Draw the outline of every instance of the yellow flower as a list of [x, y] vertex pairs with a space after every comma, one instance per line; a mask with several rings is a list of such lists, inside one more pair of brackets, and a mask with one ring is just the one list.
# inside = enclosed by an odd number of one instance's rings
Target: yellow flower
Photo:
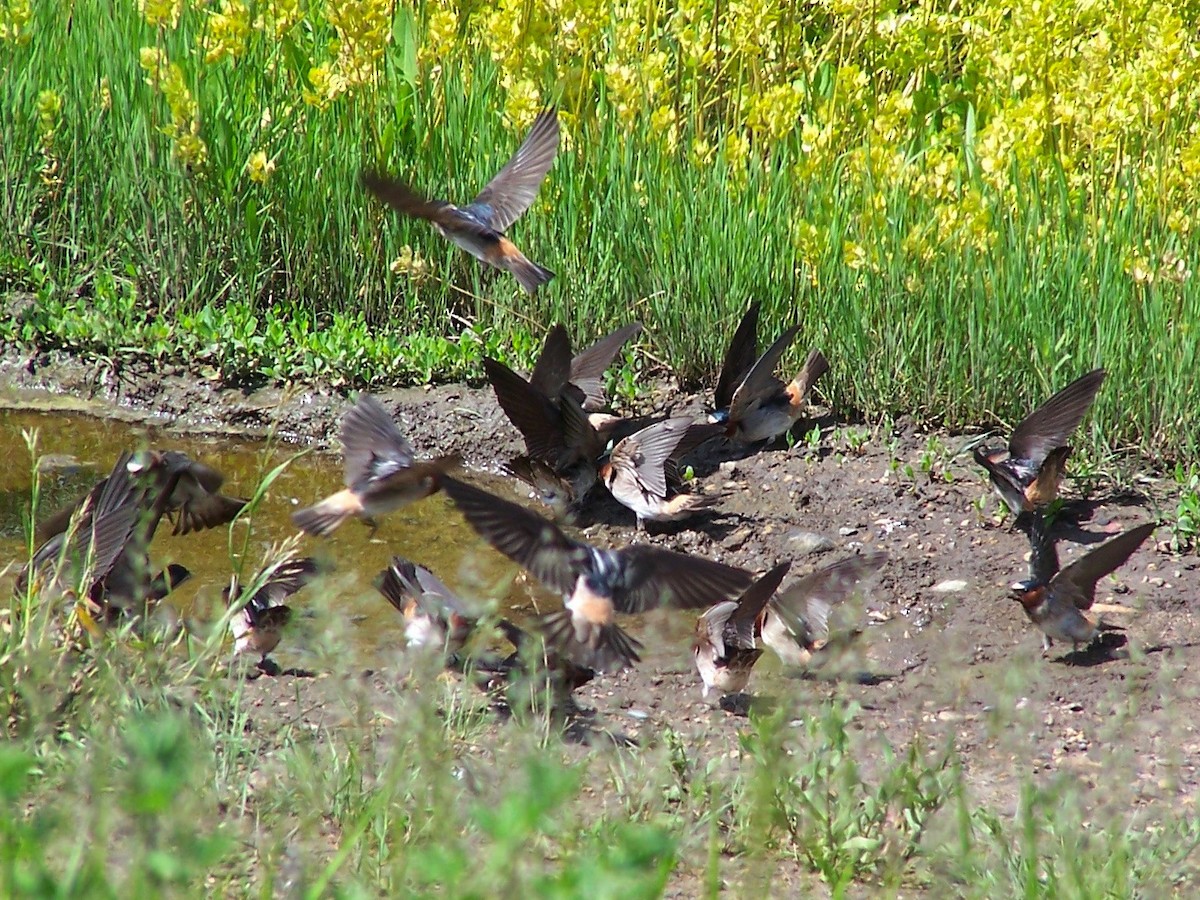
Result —
[[61, 114], [63, 103], [62, 96], [53, 90], [41, 90], [38, 95], [36, 104], [40, 133], [44, 143], [49, 143], [52, 138]]
[[260, 184], [266, 184], [275, 170], [275, 160], [268, 158], [265, 151], [259, 150], [250, 155], [245, 165], [245, 169], [251, 181]]
[[208, 13], [208, 27], [201, 39], [201, 46], [205, 52], [204, 58], [207, 63], [217, 62], [227, 57], [235, 60], [244, 53], [251, 30], [251, 24], [248, 10], [243, 0], [222, 0], [220, 10]]
[[30, 43], [31, 35], [27, 28], [32, 18], [31, 4], [26, 0], [9, 0], [0, 10], [0, 43], [13, 43], [19, 45], [24, 45]]
[[112, 97], [109, 77], [103, 76], [100, 80], [98, 86], [98, 101], [101, 109], [106, 112], [112, 109]]
[[183, 0], [139, 0], [139, 9], [146, 22], [153, 27], [166, 26], [174, 29], [178, 24], [183, 7]]
[[396, 275], [406, 274], [412, 281], [419, 282], [426, 280], [431, 273], [428, 263], [420, 254], [416, 252], [408, 245], [404, 245], [400, 250], [400, 254], [389, 266], [391, 272]]

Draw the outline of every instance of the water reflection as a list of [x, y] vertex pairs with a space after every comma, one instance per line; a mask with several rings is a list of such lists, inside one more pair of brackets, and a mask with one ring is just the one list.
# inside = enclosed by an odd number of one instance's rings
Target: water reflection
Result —
[[[220, 613], [221, 590], [244, 551], [244, 576], [253, 574], [272, 545], [297, 533], [289, 518], [293, 511], [343, 487], [340, 459], [332, 454], [303, 453], [296, 446], [225, 438], [206, 439], [72, 413], [0, 410], [0, 451], [9, 462], [0, 473], [0, 563], [26, 560], [25, 525], [31, 502], [31, 463], [22, 432], [37, 429], [41, 487], [39, 521], [79, 496], [107, 473], [122, 450], [146, 446], [180, 450], [225, 474], [224, 494], [249, 498], [272, 467], [291, 460], [248, 521], [176, 538], [167, 522], [159, 529], [151, 551], [157, 566], [176, 561], [190, 569], [194, 576], [169, 598], [186, 616], [204, 622]], [[403, 630], [396, 612], [381, 598], [371, 583], [395, 552], [426, 566], [467, 598], [499, 597], [501, 611], [519, 621], [560, 602], [505, 558], [484, 545], [443, 496], [438, 495], [382, 518], [376, 533], [357, 521], [347, 522], [330, 539], [303, 538], [300, 551], [332, 564], [334, 573], [295, 597], [298, 620], [274, 655], [281, 665], [307, 665], [324, 642], [322, 630], [344, 633], [346, 648], [360, 658], [364, 667], [386, 664], [403, 645]], [[673, 666], [689, 664], [688, 639], [694, 615], [657, 613], [652, 616], [655, 639], [644, 656]], [[472, 473], [472, 480], [511, 498], [511, 487], [497, 479]], [[12, 574], [0, 581], [0, 591], [11, 591]], [[633, 620], [632, 632], [645, 641], [647, 634]], [[307, 620], [304, 611], [316, 607], [323, 613]]]

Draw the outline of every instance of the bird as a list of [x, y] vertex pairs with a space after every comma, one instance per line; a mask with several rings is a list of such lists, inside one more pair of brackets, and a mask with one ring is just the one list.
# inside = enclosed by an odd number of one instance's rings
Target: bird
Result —
[[445, 456], [426, 461], [416, 461], [413, 447], [400, 431], [393, 419], [374, 396], [364, 392], [343, 419], [340, 436], [344, 451], [344, 481], [346, 488], [309, 507], [296, 511], [291, 518], [303, 532], [320, 536], [328, 535], [350, 517], [359, 517], [374, 525], [374, 517], [396, 510], [436, 493], [444, 473], [458, 466], [458, 456]]
[[1059, 391], [1020, 422], [1011, 435], [1006, 448], [989, 448], [982, 446], [987, 434], [973, 448], [974, 458], [987, 472], [994, 489], [1014, 515], [1031, 509], [1044, 507], [1058, 497], [1059, 485], [1066, 460], [1071, 451], [1068, 442], [1091, 406], [1106, 374], [1104, 369], [1098, 368], [1080, 377]]
[[763, 651], [757, 647], [757, 623], [762, 612], [775, 593], [790, 567], [790, 562], [784, 562], [774, 567], [756, 581], [735, 601], [724, 601], [709, 608], [698, 618], [693, 652], [695, 662], [703, 683], [702, 695], [706, 697], [713, 688], [726, 694], [742, 692], [748, 683], [752, 669]]
[[280, 642], [284, 628], [291, 621], [292, 609], [283, 602], [315, 578], [320, 572], [317, 562], [312, 557], [287, 559], [269, 564], [258, 572], [246, 587], [241, 586], [235, 573], [231, 578], [230, 583], [223, 591], [223, 599], [227, 607], [235, 609], [229, 621], [237, 654], [260, 654], [257, 667], [264, 672], [271, 671], [268, 658]]
[[31, 583], [45, 596], [77, 596], [82, 600], [89, 622], [108, 627], [124, 620], [143, 620], [172, 589], [192, 575], [182, 565], [174, 564], [152, 574], [148, 548], [186, 466], [179, 460], [154, 451], [125, 452], [119, 456], [110, 474], [76, 505], [65, 529], [54, 534], [40, 546], [16, 585], [23, 592]]
[[576, 663], [550, 646], [543, 640], [505, 619], [500, 619], [496, 625], [514, 649], [505, 657], [481, 656], [472, 660], [477, 684], [489, 693], [507, 695], [508, 706], [512, 707], [517, 695], [510, 689], [521, 686], [532, 687], [537, 694], [545, 693], [551, 715], [568, 715], [578, 709], [571, 696], [575, 691], [594, 680], [597, 674], [596, 670]]
[[[226, 524], [234, 519], [249, 501], [222, 495], [220, 489], [224, 482], [224, 476], [213, 468], [192, 459], [182, 452], [169, 450], [161, 453], [164, 463], [179, 473], [179, 478], [166, 503], [166, 514], [174, 520], [172, 535], [182, 535]], [[85, 504], [95, 499], [104, 488], [107, 478], [99, 481], [88, 493], [49, 517], [38, 526], [35, 538], [42, 543], [66, 530], [72, 515]]]
[[695, 423], [688, 417], [675, 417], [649, 426], [621, 440], [611, 451], [608, 461], [600, 466], [598, 476], [616, 500], [635, 513], [637, 530], [643, 530], [645, 521], [676, 521], [700, 511], [711, 509], [719, 500], [717, 496], [674, 491], [669, 490], [668, 468], [673, 473], [672, 460], [685, 436], [692, 432], [691, 445], [721, 432], [720, 426], [704, 423]]
[[798, 668], [808, 667], [815, 654], [827, 646], [830, 640], [829, 618], [833, 608], [847, 598], [862, 580], [882, 567], [888, 558], [886, 553], [879, 551], [846, 558], [822, 567], [804, 576], [771, 598], [758, 617], [757, 628], [762, 644], [772, 650], [787, 667]]
[[791, 326], [755, 361], [746, 368], [746, 363], [756, 353], [757, 304], [753, 304], [741, 322], [728, 351], [714, 397], [716, 407], [708, 421], [726, 425], [726, 433], [729, 438], [747, 444], [770, 440], [790, 430], [802, 413], [806, 396], [818, 379], [829, 370], [829, 364], [820, 350], [812, 349], [798, 375], [787, 385], [774, 376], [774, 370], [799, 331], [799, 325]]
[[525, 291], [530, 294], [554, 277], [554, 273], [526, 258], [504, 233], [531, 205], [556, 156], [560, 132], [557, 110], [551, 106], [538, 115], [524, 141], [511, 158], [470, 204], [460, 207], [445, 201], [426, 198], [402, 181], [371, 171], [364, 172], [362, 178], [365, 187], [381, 201], [404, 215], [431, 221], [440, 234], [487, 265], [512, 273]]
[[618, 550], [603, 549], [568, 537], [557, 525], [531, 511], [453, 478], [446, 478], [443, 488], [472, 527], [490, 544], [564, 597], [564, 609], [539, 617], [538, 626], [549, 646], [575, 663], [600, 672], [612, 671], [638, 662], [640, 644], [616, 624], [617, 613], [630, 614], [661, 607], [696, 608], [739, 595], [753, 579], [745, 570], [702, 558], [639, 544]]
[[[607, 401], [604, 384], [604, 375], [618, 352], [631, 339], [642, 331], [642, 323], [634, 322], [610, 333], [572, 357], [570, 338], [564, 326], [557, 324], [550, 328], [544, 340], [542, 350], [529, 379], [529, 384], [553, 402], [565, 390], [569, 390], [586, 413], [595, 414], [604, 409]], [[600, 415], [593, 425], [606, 422], [613, 417]]]
[[461, 651], [476, 626], [477, 617], [470, 612], [458, 596], [429, 570], [399, 555], [394, 555], [387, 569], [380, 572], [375, 585], [382, 595], [404, 618], [406, 642], [411, 647], [432, 647], [451, 656]]
[[[539, 492], [555, 497], [555, 508], [570, 507], [583, 500], [596, 481], [598, 459], [605, 446], [590, 422], [580, 403], [570, 390], [563, 389], [557, 398], [550, 398], [503, 363], [486, 356], [483, 361], [485, 373], [501, 408], [525, 439], [527, 457], [544, 465], [531, 473], [534, 467], [519, 458], [509, 463], [509, 472], [519, 477], [530, 473], [528, 480]], [[546, 483], [545, 472], [553, 473], [554, 490], [546, 492], [536, 478]]]
[[1048, 654], [1054, 640], [1071, 643], [1074, 649], [1090, 643], [1105, 626], [1084, 613], [1093, 608], [1096, 586], [1099, 580], [1123, 565], [1157, 527], [1157, 522], [1150, 522], [1127, 530], [1059, 570], [1057, 554], [1043, 516], [1037, 511], [1028, 511], [1018, 518], [1031, 541], [1030, 578], [1011, 585], [1011, 595], [1022, 607], [1027, 616], [1043, 633], [1043, 655]]

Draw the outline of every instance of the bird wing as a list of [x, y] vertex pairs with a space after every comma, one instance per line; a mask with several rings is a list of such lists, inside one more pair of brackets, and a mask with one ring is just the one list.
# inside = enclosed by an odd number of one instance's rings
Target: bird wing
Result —
[[1098, 581], [1126, 562], [1157, 526], [1157, 522], [1149, 522], [1126, 531], [1063, 568], [1050, 582], [1052, 592], [1072, 601], [1078, 609], [1088, 610], [1094, 602], [1095, 588]]
[[828, 620], [833, 607], [845, 600], [863, 578], [879, 569], [886, 561], [887, 553], [874, 552], [844, 559], [816, 570], [804, 576], [776, 596], [774, 602], [784, 622], [796, 633], [792, 625], [801, 620], [814, 640], [826, 639], [829, 633]]
[[1015, 429], [1009, 441], [1009, 451], [1012, 456], [1031, 461], [1039, 467], [1049, 452], [1059, 447], [1065, 446], [1092, 404], [1105, 376], [1105, 370], [1101, 368], [1088, 373], [1063, 388], [1025, 418]]
[[497, 550], [528, 570], [549, 587], [565, 595], [572, 592], [580, 575], [585, 574], [591, 569], [592, 548], [588, 545], [571, 539], [552, 522], [525, 508], [453, 478], [447, 477], [442, 480], [443, 489], [477, 533]]
[[493, 389], [500, 407], [524, 438], [528, 456], [554, 465], [565, 449], [561, 414], [549, 399], [501, 362], [485, 356], [483, 363], [486, 376]]
[[481, 191], [472, 202], [472, 206], [487, 208], [486, 222], [497, 232], [504, 232], [530, 207], [557, 153], [560, 129], [556, 109], [551, 107], [539, 114], [524, 141], [507, 163]]
[[703, 558], [645, 545], [636, 545], [617, 551], [600, 551], [608, 555], [607, 560], [618, 567], [613, 599], [614, 608], [623, 613], [637, 613], [666, 606], [689, 609], [709, 606], [716, 601], [737, 598], [751, 583], [754, 577], [745, 570]]
[[755, 626], [761, 612], [774, 595], [790, 567], [790, 560], [776, 566], [755, 581], [739, 598], [736, 605], [736, 612], [729, 616], [725, 631], [725, 640], [733, 646], [743, 649], [752, 649], [755, 645]]
[[345, 485], [352, 489], [358, 489], [383, 480], [401, 470], [412, 466], [415, 456], [413, 447], [400, 431], [393, 418], [376, 398], [364, 392], [343, 418], [340, 436], [344, 451]]
[[597, 411], [604, 407], [606, 400], [604, 389], [604, 374], [621, 348], [642, 330], [642, 323], [634, 322], [603, 337], [574, 357], [570, 365], [570, 382], [581, 390], [584, 396], [582, 404], [585, 411]]
[[736, 389], [754, 364], [757, 353], [757, 329], [760, 304], [754, 301], [743, 316], [735, 332], [725, 355], [714, 395], [715, 409], [726, 409], [730, 406]]
[[643, 490], [659, 497], [666, 497], [667, 491], [665, 465], [692, 424], [691, 418], [680, 417], [659, 422], [623, 439], [612, 451], [611, 462], [613, 466], [631, 472]]
[[799, 325], [794, 325], [789, 328], [768, 348], [751, 368], [735, 391], [729, 407], [730, 420], [735, 421], [747, 412], [752, 402], [782, 389], [782, 383], [774, 374], [780, 359], [799, 331]]
[[546, 334], [541, 353], [529, 379], [529, 385], [545, 396], [552, 399], [557, 398], [570, 379], [571, 369], [571, 346], [569, 336], [564, 326], [556, 323]]
[[362, 176], [363, 186], [381, 201], [395, 210], [407, 216], [428, 220], [449, 230], [468, 231], [482, 237], [495, 237], [495, 232], [493, 228], [460, 210], [452, 204], [444, 201], [427, 199], [400, 180], [367, 170]]

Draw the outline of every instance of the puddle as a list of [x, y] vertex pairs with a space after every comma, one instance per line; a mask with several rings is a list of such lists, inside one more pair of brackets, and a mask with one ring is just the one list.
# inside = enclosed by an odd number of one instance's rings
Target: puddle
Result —
[[[333, 566], [333, 572], [296, 596], [297, 622], [273, 656], [282, 666], [314, 664], [314, 654], [338, 649], [339, 639], [323, 640], [331, 633], [345, 635], [340, 645], [354, 653], [363, 667], [386, 665], [405, 644], [399, 617], [371, 584], [395, 553], [424, 565], [467, 598], [483, 598], [500, 592], [499, 609], [520, 624], [540, 609], [553, 609], [559, 601], [505, 558], [484, 545], [441, 494], [381, 518], [375, 535], [359, 521], [346, 522], [330, 539], [304, 538], [299, 551]], [[70, 411], [0, 410], [0, 452], [9, 463], [0, 472], [0, 564], [27, 559], [23, 524], [30, 507], [31, 464], [23, 433], [37, 429], [42, 491], [39, 521], [80, 496], [109, 471], [120, 452], [145, 446], [182, 451], [225, 474], [224, 494], [250, 498], [261, 479], [275, 466], [295, 456], [303, 447], [236, 439], [204, 439]], [[340, 457], [312, 452], [293, 460], [263, 499], [251, 521], [176, 537], [164, 520], [151, 549], [156, 567], [173, 561], [185, 565], [194, 576], [167, 599], [187, 616], [205, 622], [218, 616], [222, 591], [245, 544], [247, 557], [245, 578], [256, 570], [269, 546], [296, 533], [290, 513], [343, 487]], [[654, 613], [639, 628], [636, 617], [623, 624], [644, 641], [652, 631], [655, 641], [642, 656], [670, 667], [690, 665], [690, 636], [695, 620], [692, 613]], [[474, 472], [470, 479], [509, 498], [513, 496], [506, 482]], [[0, 591], [11, 591], [12, 575], [0, 580]]]

